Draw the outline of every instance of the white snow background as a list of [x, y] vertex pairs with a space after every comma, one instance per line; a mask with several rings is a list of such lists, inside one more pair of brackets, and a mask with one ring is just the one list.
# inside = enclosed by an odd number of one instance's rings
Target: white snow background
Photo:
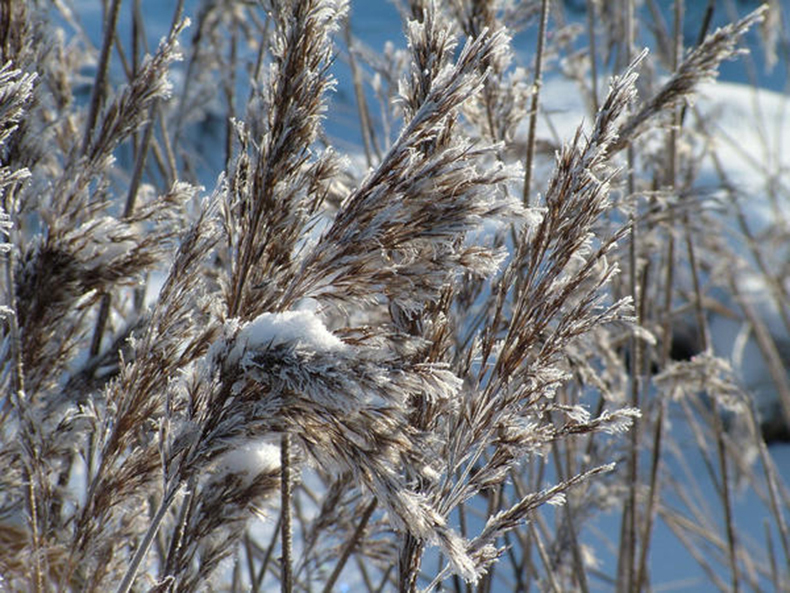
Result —
[[[703, 113], [715, 114], [713, 136], [731, 181], [752, 198], [746, 209], [750, 224], [757, 229], [772, 217], [766, 179], [772, 179], [787, 191], [790, 167], [790, 113], [788, 96], [782, 93], [789, 83], [782, 63], [768, 72], [763, 66], [762, 48], [753, 33], [747, 37], [755, 66], [750, 78], [743, 64], [728, 62], [721, 65], [719, 82], [703, 85], [695, 106]], [[650, 568], [654, 591], [715, 591], [705, 574], [667, 527], [660, 520], [656, 525], [651, 550]], [[350, 153], [354, 162], [364, 162], [350, 70], [342, 46], [331, 71], [339, 81], [324, 122], [327, 136], [340, 151]], [[739, 324], [721, 319], [711, 323], [716, 354], [734, 360], [742, 382], [757, 394], [761, 407], [776, 401], [764, 363], [752, 340], [738, 347]], [[543, 115], [538, 128], [539, 138], [551, 138], [554, 133], [563, 141], [571, 138], [577, 126], [587, 117], [577, 85], [556, 75], [546, 80], [541, 92]], [[352, 0], [351, 22], [356, 41], [382, 53], [388, 43], [399, 49], [405, 46], [400, 17], [393, 3], [387, 0]], [[286, 318], [267, 318], [247, 329], [251, 340], [292, 341], [299, 326], [309, 326], [310, 339], [319, 340], [327, 348], [336, 346], [333, 337], [310, 312], [297, 312]], [[741, 543], [764, 540], [764, 522], [769, 514], [752, 490], [745, 494], [736, 492], [734, 514]], [[161, 0], [141, 0], [150, 48], [168, 31], [174, 3]], [[75, 14], [84, 34], [96, 47], [100, 46], [102, 12], [100, 0], [74, 0]], [[596, 545], [596, 531], [615, 542], [620, 517], [602, 515], [590, 521], [582, 538], [599, 547], [598, 559], [616, 559], [616, 555], [605, 549], [604, 538]], [[224, 158], [212, 133], [223, 134], [209, 126], [203, 127], [206, 163], [198, 181], [212, 189]], [[755, 277], [743, 276], [743, 287], [764, 316], [776, 316], [766, 295], [767, 290]], [[517, 64], [531, 66], [536, 34], [535, 25], [514, 38]], [[257, 450], [254, 445], [226, 461], [235, 467], [254, 462], [246, 457], [258, 455], [277, 464], [272, 444], [263, 442]], [[687, 0], [686, 45], [692, 45], [705, 0]], [[736, 5], [741, 16], [759, 2], [717, 2], [725, 7], [715, 13], [714, 28], [734, 19]], [[678, 480], [687, 472], [700, 476], [704, 471], [701, 457], [688, 454], [697, 450], [689, 433], [685, 458], [689, 466], [685, 470], [678, 465]], [[790, 444], [781, 444], [769, 449], [784, 479], [790, 479]], [[573, 11], [586, 4], [581, 0], [565, 0], [568, 17], [583, 24], [583, 14]], [[128, 35], [132, 22], [126, 1], [119, 22], [120, 36]], [[354, 591], [355, 575], [347, 569], [336, 590]], [[698, 179], [717, 183], [712, 163], [706, 162]], [[196, 0], [186, 0], [184, 13], [194, 18], [201, 4]], [[613, 590], [609, 584], [593, 578], [590, 583], [593, 590]], [[175, 68], [176, 95], [183, 77], [183, 63]], [[658, 1], [670, 23], [671, 0]], [[702, 496], [717, 497], [708, 480]], [[612, 575], [615, 567], [605, 562], [598, 567]], [[790, 12], [790, 0], [782, 0], [785, 19]], [[262, 534], [272, 528], [271, 522], [257, 526]], [[248, 90], [243, 80], [239, 80], [240, 97]], [[437, 560], [429, 556], [425, 561], [429, 567]], [[221, 128], [225, 125], [218, 119], [213, 126]], [[772, 327], [781, 327], [781, 323], [768, 323]], [[217, 118], [225, 111], [219, 106]], [[372, 94], [368, 100], [375, 105]], [[790, 341], [790, 336], [778, 337]]]

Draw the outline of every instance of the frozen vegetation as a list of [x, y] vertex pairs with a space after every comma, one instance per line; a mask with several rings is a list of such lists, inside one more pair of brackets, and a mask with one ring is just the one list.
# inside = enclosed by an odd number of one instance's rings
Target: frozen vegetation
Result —
[[502, 0], [327, 0], [63, 2], [0, 0], [0, 231], [2, 235], [0, 378], [0, 591], [480, 591], [790, 591], [788, 441], [790, 437], [790, 283], [788, 279], [788, 101], [780, 91], [789, 72], [787, 6], [780, 3]]

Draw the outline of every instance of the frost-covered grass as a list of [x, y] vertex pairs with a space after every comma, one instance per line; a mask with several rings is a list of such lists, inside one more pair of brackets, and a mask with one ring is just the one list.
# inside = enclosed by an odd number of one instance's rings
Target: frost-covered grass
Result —
[[[744, 112], [745, 100], [695, 101], [725, 60], [741, 59], [748, 30], [759, 30], [767, 58], [788, 44], [778, 2], [733, 18], [722, 30], [684, 19], [684, 2], [673, 2], [674, 22], [667, 26], [654, 2], [585, 2], [590, 20], [567, 24], [561, 3], [542, 1], [413, 0], [399, 4], [406, 42], [370, 48], [359, 43], [344, 0], [203, 1], [188, 20], [177, 2], [166, 38], [146, 56], [150, 20], [141, 3], [109, 0], [100, 44], [94, 48], [65, 3], [0, 2], [0, 228], [4, 236], [0, 507], [0, 589], [27, 591], [380, 590], [656, 590], [688, 575], [668, 573], [659, 559], [684, 554], [698, 567], [689, 588], [786, 590], [790, 575], [787, 491], [765, 442], [788, 432], [790, 392], [782, 351], [790, 331], [786, 275], [788, 191], [779, 126], [786, 106], [781, 96]], [[334, 118], [334, 95], [353, 96], [361, 146], [335, 149], [323, 126]], [[768, 379], [749, 376], [744, 352], [757, 358]], [[348, 83], [337, 90], [332, 74], [344, 61]], [[534, 52], [515, 51], [513, 39], [535, 39]], [[685, 48], [683, 29], [698, 28], [698, 41]], [[130, 29], [114, 23], [121, 11], [129, 11]], [[758, 124], [734, 128], [732, 113]]]

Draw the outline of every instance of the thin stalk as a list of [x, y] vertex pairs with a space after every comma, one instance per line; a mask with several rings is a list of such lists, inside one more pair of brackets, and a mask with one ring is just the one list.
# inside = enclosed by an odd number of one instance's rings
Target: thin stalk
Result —
[[374, 139], [369, 111], [367, 105], [363, 89], [360, 70], [352, 46], [353, 39], [351, 29], [350, 18], [348, 18], [344, 27], [345, 39], [349, 56], [349, 63], [352, 73], [352, 78], [361, 130], [366, 158], [368, 168], [373, 165], [373, 152], [375, 148], [379, 160], [382, 157]]
[[[659, 508], [659, 514], [669, 525], [669, 520], [666, 516], [666, 511], [671, 511], [672, 520], [690, 534], [702, 540], [711, 546], [715, 552], [723, 553], [726, 548], [726, 543], [716, 531], [715, 522], [707, 515], [708, 507], [700, 508], [697, 504], [707, 505], [708, 500], [699, 501], [691, 498], [688, 494], [684, 494], [683, 490], [684, 484], [677, 482], [672, 485], [676, 488], [679, 502], [687, 508], [691, 515], [683, 514], [678, 510], [663, 503]], [[713, 554], [709, 555], [708, 559], [712, 559]], [[718, 488], [717, 482], [714, 486]]]
[[361, 575], [367, 591], [371, 593], [375, 590], [373, 582], [372, 582], [364, 561], [359, 555], [355, 555], [355, 561], [358, 569]]
[[[149, 109], [149, 119], [145, 128], [143, 137], [139, 145], [125, 204], [123, 215], [125, 218], [131, 216], [134, 211], [137, 195], [141, 181], [149, 148], [152, 142], [155, 117], [158, 112], [158, 101], [154, 100]], [[91, 357], [98, 355], [101, 349], [101, 343], [111, 309], [111, 293], [104, 293], [101, 300], [89, 352]], [[171, 25], [171, 31], [179, 21], [183, 8], [183, 0], [178, 1]], [[117, 23], [117, 14], [115, 18]]]
[[167, 555], [167, 559], [165, 564], [164, 577], [174, 572], [175, 568], [174, 564], [182, 544], [188, 518], [192, 511], [196, 496], [196, 481], [193, 477], [189, 486], [188, 491], [181, 505], [177, 522], [174, 529]]
[[729, 474], [723, 424], [720, 415], [717, 401], [712, 414], [716, 434], [719, 463], [719, 467], [721, 474], [721, 493], [727, 537], [727, 549], [731, 572], [731, 592], [738, 593], [739, 589], [739, 570], [738, 566], [733, 512], [729, 481]]
[[227, 110], [225, 122], [225, 158], [224, 165], [226, 171], [231, 161], [234, 132], [235, 108], [236, 70], [238, 48], [238, 24], [237, 19], [233, 19], [231, 25], [228, 62], [228, 71], [224, 86], [224, 90], [227, 106]]
[[[647, 576], [647, 561], [660, 486], [658, 478], [661, 457], [661, 444], [663, 433], [666, 402], [662, 397], [658, 403], [659, 409], [654, 431], [649, 488], [640, 548], [636, 572], [636, 578], [633, 591], [641, 592]], [[663, 340], [661, 362], [663, 368], [667, 365], [672, 341], [672, 296], [674, 280], [674, 216], [670, 211], [670, 231], [668, 236], [664, 309]], [[682, 120], [680, 110], [674, 109], [675, 124], [669, 132], [669, 154], [668, 181], [671, 189], [677, 192], [678, 168], [678, 139]], [[683, 0], [674, 0], [674, 44], [672, 56], [673, 69], [677, 71], [683, 52], [683, 39], [682, 28], [684, 9]], [[688, 227], [688, 218], [684, 216], [684, 221]]]
[[235, 562], [233, 566], [230, 587], [230, 593], [237, 593], [240, 591], [241, 575], [241, 562]]
[[773, 540], [769, 522], [766, 518], [764, 521], [764, 527], [766, 543], [766, 550], [769, 561], [771, 578], [775, 591], [781, 591], [778, 569], [776, 562]]
[[[617, 570], [618, 591], [632, 591], [637, 540], [636, 525], [639, 439], [640, 431], [639, 420], [635, 419], [629, 435], [631, 439], [627, 470], [628, 474], [628, 494], [622, 519], [620, 549]], [[640, 301], [638, 293], [638, 250], [639, 238], [638, 213], [634, 207], [634, 212], [630, 215], [629, 268], [630, 292], [635, 304], [637, 323], [641, 325], [642, 319]], [[631, 360], [630, 387], [630, 403], [632, 407], [639, 408], [640, 381], [642, 360], [641, 340], [634, 334], [630, 341]], [[633, 28], [634, 16], [633, 0], [624, 0], [626, 13], [626, 59], [630, 64], [634, 51], [634, 32]], [[627, 185], [628, 195], [635, 199], [634, 163], [635, 159], [633, 147], [630, 143], [627, 148], [627, 160], [628, 164]]]
[[[546, 464], [543, 457], [539, 457], [536, 463], [530, 463], [528, 480], [531, 488], [536, 491], [539, 490], [543, 480]], [[531, 560], [532, 554], [531, 546], [533, 541], [532, 531], [528, 531], [525, 536], [525, 540], [522, 546], [523, 550], [524, 564], [527, 566], [533, 566], [533, 573], [528, 573], [528, 578], [526, 584], [526, 589], [529, 590], [531, 585], [531, 580], [533, 577], [537, 578], [537, 570]], [[519, 499], [523, 499], [526, 495], [527, 491], [522, 482], [519, 476], [516, 472], [511, 471], [512, 482], [514, 487], [515, 492]], [[537, 470], [534, 469], [537, 464]]]
[[41, 545], [39, 537], [39, 523], [38, 518], [36, 489], [33, 477], [33, 472], [28, 468], [26, 463], [24, 470], [24, 477], [27, 485], [26, 498], [30, 528], [32, 535], [33, 553], [34, 563], [33, 561], [34, 591], [37, 593], [44, 592], [43, 572], [41, 554]]
[[[670, 231], [668, 235], [664, 313], [662, 365], [667, 363], [671, 346], [672, 332], [671, 318], [672, 304], [672, 294], [674, 279], [674, 250], [675, 246], [674, 227], [674, 214], [670, 209], [669, 216]], [[674, 123], [669, 132], [668, 147], [668, 163], [666, 180], [671, 191], [678, 193], [677, 183], [678, 173], [678, 140], [679, 128], [681, 124], [680, 114], [676, 108], [673, 113]], [[684, 9], [682, 0], [675, 0], [674, 7], [674, 43], [672, 55], [672, 69], [677, 71], [683, 51], [682, 22]]]
[[[154, 117], [157, 107], [156, 102], [150, 107], [150, 119], [146, 126], [140, 146], [131, 179], [123, 216], [128, 218], [133, 213], [137, 194], [141, 180], [147, 154], [153, 134]], [[107, 292], [102, 297], [90, 349], [90, 356], [96, 356], [100, 353], [102, 339], [111, 308], [111, 295]]]
[[[459, 526], [462, 537], [467, 538], [467, 532], [466, 509], [465, 503], [461, 502], [457, 507], [458, 511], [459, 521]], [[472, 593], [472, 588], [469, 583], [465, 583], [465, 589], [466, 593]], [[460, 581], [460, 579], [454, 579], [454, 584], [456, 587], [456, 591], [460, 592], [460, 584], [455, 582], [456, 580]]]
[[692, 522], [683, 520], [682, 516], [667, 509], [662, 508], [658, 510], [664, 522], [678, 539], [698, 564], [705, 573], [710, 583], [723, 593], [727, 593], [729, 589], [717, 572], [712, 568], [710, 563], [705, 556], [698, 548], [694, 546], [686, 532], [697, 526]]
[[[27, 413], [27, 404], [25, 394], [25, 379], [22, 358], [22, 342], [16, 314], [11, 314], [6, 317], [9, 328], [12, 362], [12, 402], [19, 416], [20, 424], [24, 427], [22, 431], [23, 447], [28, 456], [25, 460], [23, 471], [24, 481], [26, 485], [25, 497], [30, 528], [33, 552], [33, 573], [34, 589], [37, 593], [44, 591], [44, 571], [42, 565], [41, 543], [39, 537], [38, 498], [35, 484], [41, 480], [34, 479], [35, 469], [29, 465], [39, 466], [38, 452], [31, 438], [34, 427]], [[14, 271], [16, 264], [15, 251], [13, 247], [6, 254], [6, 270], [7, 298], [11, 310], [17, 312]], [[13, 188], [8, 191], [7, 204], [12, 203]]]
[[571, 539], [571, 548], [573, 555], [573, 559], [575, 571], [575, 575], [582, 593], [588, 593], [589, 589], [586, 569], [584, 563], [575, 525], [576, 521], [570, 502], [564, 506], [565, 514], [565, 524]]
[[90, 348], [89, 352], [91, 357], [97, 356], [100, 352], [102, 339], [111, 308], [111, 297], [109, 293], [104, 293], [102, 297], [100, 304]]
[[790, 537], [789, 532], [780, 503], [775, 467], [766, 447], [765, 441], [761, 437], [757, 421], [756, 403], [753, 399], [749, 399], [749, 418], [752, 424], [752, 429], [758, 449], [767, 485], [771, 512], [775, 520], [787, 567], [790, 568]]
[[[707, 476], [712, 484], [718, 488], [717, 476], [715, 466], [715, 460], [713, 459], [709, 450], [709, 444], [708, 433], [704, 431], [697, 416], [705, 416], [709, 411], [702, 403], [697, 400], [690, 401], [686, 399], [679, 401], [687, 424], [690, 429], [691, 429], [695, 443], [698, 447]], [[703, 501], [707, 502], [707, 497], [703, 496], [698, 486], [698, 482], [694, 480], [694, 494], [697, 500]], [[703, 520], [702, 509], [699, 509], [696, 518], [701, 521]], [[686, 472], [687, 484], [691, 482], [689, 473]], [[687, 506], [691, 508], [691, 504], [687, 502]], [[698, 470], [695, 474], [702, 474]]]
[[390, 565], [387, 569], [382, 577], [381, 581], [378, 588], [377, 587], [376, 593], [382, 593], [386, 585], [389, 583], [391, 574], [394, 569], [394, 565]]
[[140, 4], [140, 0], [133, 0], [131, 7], [132, 24], [131, 37], [131, 73], [132, 77], [136, 76], [138, 72], [140, 64], [140, 43], [144, 36], [144, 27]]
[[[625, 544], [621, 546], [621, 560], [618, 572], [625, 578], [625, 590], [630, 591], [633, 577], [633, 571], [636, 552], [636, 526], [637, 498], [636, 494], [639, 468], [638, 462], [640, 433], [638, 419], [634, 419], [634, 423], [630, 432], [630, 449], [628, 459], [629, 493], [624, 513], [622, 535], [625, 539]], [[635, 303], [637, 323], [642, 324], [642, 313], [641, 300], [638, 295], [638, 261], [637, 248], [639, 236], [637, 214], [631, 214], [631, 238], [629, 245], [630, 291]], [[630, 387], [630, 405], [635, 408], [639, 408], [640, 402], [642, 363], [642, 342], [635, 334], [630, 341], [631, 360]], [[629, 194], [633, 195], [634, 183], [632, 169], [634, 158], [633, 148], [628, 146], [629, 173]]]
[[173, 141], [174, 145], [179, 146], [182, 130], [183, 123], [188, 110], [187, 101], [194, 77], [192, 72], [197, 66], [200, 50], [204, 45], [203, 38], [206, 33], [204, 27], [206, 27], [213, 8], [207, 8], [206, 10], [199, 13], [196, 31], [192, 40], [192, 52], [189, 59], [184, 76], [184, 81], [179, 98], [179, 103], [176, 112], [176, 117]]
[[[178, 175], [176, 159], [170, 139], [167, 123], [162, 110], [158, 110], [157, 117], [161, 132], [162, 142], [164, 150], [164, 158], [163, 158], [156, 144], [154, 144], [155, 154], [157, 157], [157, 163], [162, 171], [162, 175], [165, 179], [166, 185], [171, 186]], [[165, 162], [167, 165], [167, 170], [164, 166]]]
[[[487, 508], [485, 514], [486, 517], [494, 516], [501, 508], [501, 491], [502, 485], [501, 483], [496, 487], [491, 489], [487, 498]], [[476, 588], [477, 593], [490, 593], [490, 589], [495, 567], [493, 563], [489, 570], [480, 581]]]
[[86, 121], [81, 152], [84, 156], [88, 152], [97, 118], [109, 69], [109, 61], [118, 21], [121, 0], [112, 0], [104, 24], [104, 35], [95, 79], [92, 90], [89, 111]]
[[131, 79], [134, 71], [134, 66], [129, 62], [129, 58], [127, 58], [125, 49], [124, 49], [123, 44], [117, 33], [114, 37], [113, 44], [119, 59], [122, 68], [127, 79]]
[[522, 573], [524, 569], [523, 563], [517, 558], [514, 549], [514, 545], [511, 540], [510, 534], [506, 532], [503, 537], [505, 541], [505, 550], [511, 565], [512, 571], [516, 581], [515, 593], [519, 593], [525, 591], [525, 584], [523, 581]]
[[597, 57], [595, 27], [596, 15], [596, 0], [587, 0], [586, 9], [590, 63], [592, 84], [591, 88], [592, 92], [593, 112], [597, 113], [599, 108], [598, 89]]
[[281, 532], [282, 518], [282, 514], [280, 514], [275, 525], [273, 535], [268, 547], [266, 548], [259, 571], [253, 584], [252, 591], [255, 593], [259, 591], [265, 577], [266, 572], [269, 566], [278, 537], [279, 533]]
[[281, 593], [292, 593], [293, 589], [292, 560], [292, 523], [291, 504], [292, 500], [291, 465], [291, 455], [290, 451], [291, 445], [290, 434], [284, 433], [281, 439], [281, 497], [282, 521], [281, 525], [282, 557]]
[[661, 10], [655, 0], [647, 0], [646, 4], [650, 14], [651, 21], [650, 28], [652, 29], [657, 46], [656, 51], [659, 58], [664, 64], [669, 65], [672, 63], [672, 57], [673, 53], [672, 46], [672, 38], [669, 33]]
[[[169, 139], [168, 129], [166, 124], [164, 115], [161, 109], [157, 109], [154, 113], [156, 113], [159, 123], [162, 135], [162, 139], [169, 169], [168, 173], [163, 173], [167, 186], [171, 186], [177, 176], [177, 170], [175, 158]], [[183, 19], [183, 12], [184, 0], [177, 0], [171, 21], [171, 30]], [[161, 168], [164, 169], [161, 157], [156, 142], [154, 142], [154, 151]]]
[[412, 593], [416, 591], [417, 580], [419, 576], [422, 552], [425, 544], [407, 532], [404, 537], [404, 542], [401, 548], [399, 563], [398, 589], [400, 593]]
[[[9, 328], [11, 353], [13, 362], [13, 369], [12, 374], [14, 386], [11, 396], [17, 399], [16, 403], [20, 406], [25, 397], [25, 382], [24, 369], [22, 361], [22, 344], [17, 315], [13, 314], [6, 317]], [[5, 260], [6, 283], [9, 308], [13, 311], [17, 310], [16, 294], [14, 289], [16, 282], [14, 271], [16, 264], [15, 250], [12, 246], [8, 251]], [[11, 197], [6, 202], [11, 203]], [[6, 211], [11, 209], [6, 205]], [[9, 190], [10, 195], [14, 190]]]
[[[578, 583], [579, 589], [584, 593], [589, 593], [589, 587], [586, 572], [578, 539], [577, 537], [570, 493], [567, 493], [567, 501], [564, 507], [564, 523], [570, 537], [570, 546], [572, 554], [574, 569], [574, 575]], [[563, 468], [561, 460], [559, 446], [555, 440], [552, 444], [553, 459], [554, 457], [558, 481], [565, 482], [568, 477], [573, 475], [571, 467]]]
[[558, 585], [554, 577], [551, 562], [546, 551], [539, 533], [538, 532], [533, 520], [529, 524], [532, 541], [534, 541], [545, 570], [547, 578], [550, 588], [553, 593], [560, 593], [561, 590]]
[[[731, 574], [731, 590], [735, 593], [739, 592], [739, 574], [732, 504], [729, 481], [729, 470], [723, 423], [721, 417], [718, 401], [714, 397], [714, 405], [711, 415], [715, 433], [719, 465], [719, 471], [721, 475], [721, 487], [719, 491], [722, 500], [727, 538], [727, 551]], [[704, 349], [707, 351], [709, 347], [708, 339], [703, 318], [702, 336]], [[697, 274], [693, 274], [695, 289], [699, 291]], [[697, 308], [701, 309], [699, 294], [697, 291]], [[694, 268], [693, 255], [693, 250], [690, 255], [692, 256], [692, 269]]]
[[684, 222], [686, 228], [685, 239], [692, 276], [692, 280], [695, 297], [695, 311], [700, 334], [701, 344], [704, 351], [708, 351], [710, 347], [710, 341], [708, 325], [703, 308], [703, 302], [700, 279], [699, 278], [699, 267], [694, 248], [688, 216], [684, 215]]
[[[308, 533], [308, 526], [303, 509], [303, 496], [296, 496], [292, 495], [291, 500], [292, 500], [293, 516], [297, 521], [292, 521], [292, 534], [294, 531], [294, 526], [298, 526], [298, 531], [302, 534]], [[311, 566], [307, 562], [306, 569], [306, 576], [304, 585], [305, 593], [312, 593], [311, 582]], [[298, 582], [298, 572], [294, 575], [292, 567], [292, 582]], [[305, 493], [305, 488], [302, 488], [302, 492]], [[304, 541], [304, 535], [302, 535], [302, 541]], [[293, 568], [293, 560], [292, 565]]]
[[[696, 41], [696, 46], [702, 45], [707, 34], [711, 23], [715, 8], [716, 0], [708, 0], [706, 8], [698, 34]], [[681, 117], [680, 115], [681, 125], [684, 120], [687, 112], [688, 105], [684, 104], [681, 110]]]
[[533, 93], [531, 99], [527, 146], [527, 151], [525, 159], [525, 174], [522, 199], [525, 205], [529, 206], [534, 161], [537, 119], [539, 107], [539, 100], [542, 81], [543, 58], [548, 17], [549, 0], [541, 0], [541, 12], [535, 61], [534, 83]]
[[140, 566], [148, 551], [178, 489], [177, 486], [171, 486], [165, 494], [160, 505], [134, 555], [120, 584], [116, 590], [116, 593], [128, 593], [132, 586]]
[[[488, 500], [488, 511], [486, 515], [488, 517], [496, 515], [503, 507], [504, 483], [500, 483], [496, 488], [492, 490], [491, 495]], [[497, 563], [493, 563], [489, 568], [479, 587], [480, 593], [491, 593], [496, 566]]]
[[374, 498], [365, 509], [361, 518], [352, 536], [346, 544], [340, 557], [325, 585], [323, 589], [323, 593], [330, 593], [342, 571], [355, 546], [358, 544], [377, 505], [377, 499]]
[[650, 545], [652, 530], [659, 498], [659, 469], [662, 458], [661, 452], [666, 402], [663, 398], [659, 401], [659, 410], [654, 435], [652, 451], [652, 459], [650, 473], [650, 481], [647, 502], [647, 507], [645, 511], [645, 524], [643, 532], [634, 591], [638, 592], [642, 590], [647, 574], [647, 562]]
[[155, 100], [149, 109], [149, 121], [147, 122], [143, 137], [139, 145], [137, 157], [131, 179], [123, 213], [123, 217], [127, 218], [133, 214], [135, 208], [137, 195], [141, 181], [148, 151], [153, 137], [154, 119], [158, 106]]

